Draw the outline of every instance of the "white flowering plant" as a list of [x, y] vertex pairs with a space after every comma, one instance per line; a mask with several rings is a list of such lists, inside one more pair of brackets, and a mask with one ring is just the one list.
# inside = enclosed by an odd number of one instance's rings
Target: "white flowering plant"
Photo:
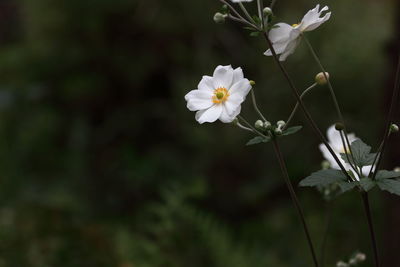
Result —
[[[318, 4], [304, 15], [300, 22], [292, 25], [282, 22], [274, 23], [278, 16], [273, 13], [276, 0], [272, 0], [269, 6], [264, 6], [264, 0], [219, 0], [223, 5], [220, 12], [214, 14], [214, 22], [223, 23], [227, 20], [231, 20], [244, 26], [244, 29], [249, 30], [251, 36], [261, 36], [266, 40], [267, 49], [264, 55], [274, 60], [288, 83], [296, 99], [296, 103], [287, 119], [271, 123], [261, 111], [257, 104], [254, 88], [256, 83], [246, 78], [241, 67], [217, 66], [212, 76], [203, 76], [196, 89], [186, 94], [187, 108], [191, 111], [196, 111], [195, 118], [200, 124], [214, 122], [218, 120], [223, 123], [231, 123], [253, 135], [246, 145], [253, 145], [271, 143], [279, 163], [282, 174], [295, 207], [299, 214], [314, 265], [318, 267], [323, 265], [323, 259], [318, 259], [303, 211], [291, 181], [279, 143], [280, 138], [294, 134], [303, 128], [300, 126], [292, 126], [291, 122], [299, 108], [305, 116], [307, 122], [321, 143], [319, 148], [325, 160], [321, 170], [314, 172], [299, 183], [300, 187], [314, 187], [324, 194], [325, 199], [329, 200], [346, 192], [353, 191], [358, 192], [362, 197], [371, 239], [374, 263], [376, 267], [380, 266], [379, 253], [374, 230], [368, 195], [369, 190], [377, 188], [400, 196], [400, 172], [396, 170], [389, 171], [380, 169], [383, 157], [390, 137], [400, 130], [394, 121], [395, 105], [398, 101], [400, 88], [400, 67], [398, 67], [393, 93], [383, 137], [375, 152], [353, 133], [348, 133], [346, 124], [328, 72], [324, 68], [306, 34], [319, 28], [331, 18], [332, 12], [327, 5], [322, 7]], [[313, 83], [301, 93], [283, 64], [296, 49], [302, 40], [306, 43], [311, 55], [321, 72], [317, 74]], [[327, 131], [326, 138], [314, 120], [312, 115], [303, 101], [304, 96], [312, 92], [314, 88], [322, 85], [327, 88], [334, 104], [338, 119]], [[253, 123], [249, 122], [241, 113], [241, 106], [247, 98], [251, 99], [252, 105], [259, 119]], [[365, 260], [365, 255], [357, 253], [347, 262], [338, 262], [338, 266], [353, 266]], [[245, 5], [256, 5], [257, 14], [252, 16]]]

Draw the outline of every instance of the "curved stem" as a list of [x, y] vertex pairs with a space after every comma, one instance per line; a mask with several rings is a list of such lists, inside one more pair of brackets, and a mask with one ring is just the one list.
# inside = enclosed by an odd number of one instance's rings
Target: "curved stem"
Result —
[[247, 23], [247, 20], [241, 16], [241, 14], [230, 4], [226, 1], [224, 0], [218, 0], [227, 6], [236, 16], [242, 20], [246, 21]]
[[[294, 116], [297, 111], [297, 110], [299, 106], [299, 102], [297, 102], [294, 108], [289, 117], [286, 121], [286, 123], [284, 127], [284, 129], [286, 129], [290, 123]], [[317, 83], [315, 83], [309, 87], [303, 91], [304, 92], [300, 95], [300, 99], [303, 99], [304, 96], [314, 88], [317, 86]]]
[[255, 132], [252, 130], [252, 129], [242, 125], [240, 122], [236, 122], [236, 124], [235, 125], [244, 130], [249, 131], [253, 133]]
[[347, 145], [345, 140], [346, 138], [342, 135], [347, 135], [342, 132], [344, 131], [339, 131], [340, 135], [344, 150], [346, 157], [352, 169], [361, 177], [361, 174], [358, 169], [355, 163], [354, 158], [355, 157], [350, 158], [349, 155], [351, 152], [350, 147], [348, 144]]
[[240, 115], [236, 117], [241, 120], [255, 133], [262, 137], [267, 138], [268, 138], [268, 137], [256, 129], [245, 119], [241, 116]]
[[[387, 118], [386, 126], [384, 135], [382, 143], [382, 147], [380, 152], [379, 157], [377, 153], [378, 160], [377, 161], [376, 168], [374, 169], [378, 170], [381, 163], [390, 134], [390, 128], [393, 120], [393, 116], [395, 112], [395, 107], [399, 97], [400, 85], [400, 56], [399, 54], [398, 62], [398, 66], [397, 66], [395, 82], [392, 98]], [[377, 175], [377, 171], [374, 171], [372, 179], [375, 179], [376, 175]]]
[[372, 247], [374, 255], [374, 259], [375, 267], [379, 267], [380, 266], [379, 261], [377, 244], [375, 236], [375, 234], [372, 219], [370, 207], [369, 202], [368, 193], [366, 192], [361, 193], [361, 194], [367, 219], [372, 243]]
[[275, 153], [279, 162], [284, 179], [285, 182], [289, 191], [291, 198], [296, 209], [298, 213], [305, 233], [309, 247], [315, 267], [319, 267], [319, 266], [314, 248], [308, 228], [305, 219], [303, 211], [301, 207], [298, 199], [291, 182], [283, 156], [277, 141], [276, 138], [273, 138], [273, 145]]
[[275, 50], [270, 40], [269, 41], [268, 33], [264, 32], [264, 36], [267, 42], [272, 54], [274, 59], [278, 65], [284, 76], [288, 82], [291, 88], [293, 93], [297, 100], [307, 120], [311, 126], [314, 132], [317, 136], [324, 144], [334, 159], [337, 163], [343, 173], [349, 181], [353, 181], [347, 172], [343, 165], [338, 158], [336, 154], [333, 150], [320, 130], [312, 118], [311, 115], [306, 108], [295, 85], [294, 84], [288, 73], [281, 62], [280, 62]]
[[248, 12], [247, 10], [241, 2], [239, 2], [239, 5], [245, 15], [252, 24], [256, 25], [256, 23], [249, 13]]
[[263, 115], [259, 109], [256, 102], [256, 98], [255, 96], [254, 89], [251, 89], [251, 94], [253, 106], [255, 110], [258, 114], [263, 120], [265, 123], [267, 120]]
[[241, 19], [230, 14], [229, 13], [228, 18], [229, 18], [233, 20], [234, 21], [242, 23], [246, 25], [255, 29], [256, 30], [258, 30], [258, 28], [257, 28], [252, 24], [246, 20], [245, 19]]

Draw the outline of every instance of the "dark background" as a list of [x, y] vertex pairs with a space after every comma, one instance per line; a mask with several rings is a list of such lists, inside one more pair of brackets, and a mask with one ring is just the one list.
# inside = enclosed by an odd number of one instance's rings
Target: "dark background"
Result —
[[[216, 25], [211, 18], [222, 6], [215, 0], [1, 0], [0, 8], [0, 266], [115, 266], [122, 267], [191, 266], [251, 267], [264, 266], [311, 266], [311, 261], [300, 224], [292, 205], [270, 145], [245, 147], [250, 135], [230, 125], [219, 123], [199, 125], [186, 107], [183, 95], [196, 87], [203, 74], [211, 75], [216, 65], [242, 66], [246, 77], [257, 82], [256, 90], [259, 104], [268, 119], [274, 122], [286, 118], [295, 102], [288, 86], [272, 59], [262, 56], [267, 47], [262, 38], [253, 38], [237, 24]], [[391, 91], [400, 35], [400, 8], [397, 0], [324, 0], [333, 12], [331, 20], [308, 36], [330, 74], [350, 130], [376, 148], [381, 135]], [[346, 260], [355, 251], [366, 252], [368, 261], [362, 266], [372, 266], [372, 254], [360, 195], [349, 193], [331, 203], [332, 219], [326, 251], [326, 266], [334, 266], [339, 259]], [[373, 190], [371, 199], [380, 250], [386, 266], [399, 266], [400, 232], [399, 198]], [[306, 127], [296, 135], [281, 140], [293, 183], [320, 168], [322, 159], [317, 141], [300, 113], [296, 117], [296, 123]], [[318, 253], [326, 226], [326, 203], [316, 190], [300, 188], [299, 193]], [[285, 64], [299, 88], [307, 88], [318, 70], [303, 42]], [[327, 88], [320, 87], [304, 100], [321, 128], [325, 129], [337, 120]], [[318, 2], [312, 0], [290, 1], [278, 0], [275, 11], [279, 21], [295, 23]], [[393, 137], [385, 164], [390, 169], [400, 165], [399, 137]], [[252, 121], [257, 118], [248, 101], [244, 106], [242, 114]]]

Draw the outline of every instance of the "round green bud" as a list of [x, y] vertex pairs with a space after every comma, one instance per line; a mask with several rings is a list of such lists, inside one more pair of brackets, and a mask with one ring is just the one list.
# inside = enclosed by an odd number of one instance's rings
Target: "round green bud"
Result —
[[267, 7], [263, 9], [263, 12], [264, 16], [269, 16], [273, 14], [272, 10], [270, 9], [272, 8]]
[[357, 253], [354, 258], [357, 262], [358, 263], [362, 262], [366, 260], [366, 255], [363, 253]]
[[337, 262], [336, 267], [347, 267], [350, 266], [346, 263], [342, 261], [338, 261], [340, 262]]
[[321, 165], [322, 169], [325, 169], [323, 170], [328, 169], [331, 167], [331, 163], [330, 165], [329, 161], [325, 160], [323, 161], [322, 161]]
[[264, 130], [264, 125], [263, 121], [259, 120], [257, 120], [254, 125], [257, 129], [262, 130]]
[[268, 130], [270, 130], [272, 128], [272, 124], [268, 121], [264, 122], [264, 128]]
[[278, 128], [275, 129], [275, 134], [277, 135], [281, 135], [282, 133], [282, 129]]
[[281, 120], [277, 122], [277, 125], [281, 127], [285, 125], [286, 124], [285, 121]]
[[256, 82], [252, 80], [249, 81], [251, 86], [255, 86], [256, 84]]
[[335, 124], [335, 128], [337, 131], [341, 131], [345, 129], [344, 124], [342, 123], [337, 123]]
[[[323, 72], [318, 73], [315, 77], [315, 82], [319, 85], [326, 85], [328, 81], [329, 77], [330, 77], [328, 72], [325, 72], [325, 76]], [[326, 79], [325, 77], [326, 74]]]
[[399, 126], [395, 124], [391, 124], [390, 128], [390, 132], [392, 133], [396, 133], [399, 132]]
[[225, 21], [226, 15], [223, 14], [219, 12], [218, 12], [214, 15], [214, 19], [213, 17], [215, 23], [220, 24], [224, 23]]

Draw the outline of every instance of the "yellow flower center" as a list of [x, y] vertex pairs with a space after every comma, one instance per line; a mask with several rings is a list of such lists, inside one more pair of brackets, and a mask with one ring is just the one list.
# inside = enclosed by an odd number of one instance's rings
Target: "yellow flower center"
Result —
[[293, 28], [298, 26], [300, 24], [293, 24], [292, 26]]
[[228, 99], [229, 95], [229, 93], [227, 89], [223, 87], [220, 87], [214, 90], [214, 94], [212, 98], [213, 103], [219, 104], [224, 102]]

